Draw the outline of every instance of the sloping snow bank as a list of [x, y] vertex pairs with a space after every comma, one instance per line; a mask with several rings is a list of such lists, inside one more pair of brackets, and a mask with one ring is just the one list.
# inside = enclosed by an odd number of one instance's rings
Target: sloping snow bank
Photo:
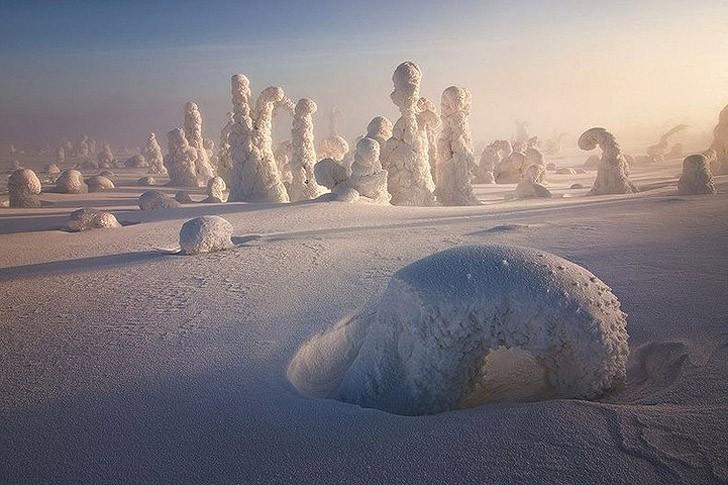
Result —
[[329, 397], [398, 414], [421, 415], [478, 405], [493, 400], [526, 400], [550, 397], [594, 398], [625, 378], [628, 351], [626, 318], [614, 293], [585, 268], [540, 250], [505, 246], [469, 246], [445, 250], [404, 267], [393, 276], [381, 299], [359, 314], [342, 321], [327, 332], [312, 339], [300, 348], [288, 368], [288, 378], [300, 392], [317, 397]]

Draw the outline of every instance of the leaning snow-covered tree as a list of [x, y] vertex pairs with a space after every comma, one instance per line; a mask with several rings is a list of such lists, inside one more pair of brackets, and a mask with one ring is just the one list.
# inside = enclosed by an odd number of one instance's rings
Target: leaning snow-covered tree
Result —
[[232, 94], [234, 123], [229, 136], [233, 173], [229, 201], [238, 201], [289, 202], [289, 196], [282, 182], [272, 149], [272, 124], [273, 112], [276, 106], [289, 106], [290, 101], [280, 87], [270, 87], [263, 90], [258, 97], [255, 111], [251, 113], [250, 104], [250, 82], [243, 74], [237, 74], [232, 77]]
[[164, 165], [164, 161], [162, 151], [154, 133], [151, 131], [146, 140], [143, 152], [143, 155], [149, 167], [149, 172], [156, 174], [166, 175], [167, 171]]
[[439, 149], [439, 166], [436, 193], [439, 202], [444, 205], [456, 206], [461, 205], [476, 205], [481, 204], [473, 193], [471, 184], [474, 172], [477, 167], [473, 153], [469, 120], [472, 96], [468, 89], [455, 86], [451, 86], [443, 92], [441, 100], [442, 130], [438, 145]]
[[382, 158], [388, 173], [388, 189], [392, 197], [391, 203], [395, 205], [425, 206], [434, 205], [434, 187], [428, 159], [428, 146], [425, 133], [419, 128], [417, 117], [417, 106], [422, 75], [420, 68], [412, 62], [407, 61], [397, 67], [393, 76], [394, 89], [390, 96], [394, 104], [399, 108], [401, 116], [394, 125], [392, 137], [387, 141]]
[[168, 132], [168, 153], [164, 158], [164, 164], [168, 172], [170, 180], [169, 184], [175, 186], [198, 187], [198, 178], [195, 166], [198, 158], [198, 150], [191, 146], [186, 138], [184, 130], [180, 128], [176, 128]]
[[591, 150], [598, 147], [603, 151], [599, 162], [597, 176], [593, 186], [587, 195], [620, 194], [633, 193], [639, 191], [629, 179], [627, 162], [614, 136], [604, 128], [596, 127], [583, 132], [578, 141], [578, 146], [583, 150]]
[[292, 178], [288, 192], [291, 201], [309, 200], [314, 199], [326, 192], [316, 181], [314, 174], [314, 167], [317, 161], [314, 140], [313, 114], [317, 111], [317, 105], [312, 99], [302, 98], [295, 105], [291, 134], [291, 157], [289, 162]]
[[669, 130], [661, 136], [658, 143], [647, 148], [647, 155], [650, 161], [660, 161], [664, 160], [669, 152], [669, 138], [688, 128], [688, 125], [683, 124], [679, 124]]
[[189, 145], [197, 150], [197, 158], [195, 165], [199, 186], [206, 186], [209, 179], [215, 176], [213, 168], [210, 163], [208, 153], [205, 146], [202, 131], [202, 125], [203, 121], [201, 113], [197, 104], [190, 101], [185, 104], [184, 128], [184, 132]]
[[710, 149], [713, 153], [710, 168], [715, 175], [723, 175], [728, 174], [728, 105], [719, 113], [719, 121], [714, 130], [714, 139]]
[[349, 145], [347, 141], [338, 134], [338, 125], [341, 114], [336, 107], [332, 107], [329, 116], [329, 135], [320, 140], [318, 147], [318, 154], [320, 159], [331, 158], [340, 162], [344, 160], [349, 152]]

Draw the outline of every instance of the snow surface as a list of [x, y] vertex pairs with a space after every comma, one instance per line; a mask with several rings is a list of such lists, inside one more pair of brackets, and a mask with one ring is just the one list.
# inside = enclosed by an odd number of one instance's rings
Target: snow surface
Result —
[[[7, 483], [523, 483], [719, 483], [728, 481], [728, 362], [725, 357], [728, 346], [728, 266], [724, 248], [728, 246], [728, 176], [714, 176], [717, 195], [676, 195], [682, 158], [634, 168], [630, 176], [640, 193], [584, 197], [597, 174], [548, 175], [550, 191], [566, 197], [504, 201], [515, 185], [476, 185], [473, 190], [484, 205], [468, 207], [404, 207], [311, 201], [288, 204], [254, 203], [200, 204], [159, 211], [139, 211], [135, 202], [145, 188], [134, 185], [146, 169], [115, 169], [117, 191], [87, 194], [51, 194], [45, 181], [42, 199], [54, 205], [37, 209], [0, 209], [0, 477]], [[563, 399], [491, 404], [426, 416], [403, 416], [303, 394], [290, 384], [285, 371], [301, 345], [381, 296], [394, 273], [413, 262], [454, 246], [496, 244], [533, 247], [565, 258], [590, 271], [611, 287], [628, 316], [630, 353], [625, 384], [592, 401]], [[236, 248], [199, 257], [167, 256], [154, 249], [177, 246], [181, 224], [202, 215], [221, 215], [232, 224]], [[91, 206], [113, 213], [125, 227], [71, 234], [61, 230], [72, 210]], [[559, 160], [559, 167], [581, 167], [585, 152]], [[498, 369], [511, 354], [494, 353], [491, 365]], [[172, 195], [178, 188], [162, 186], [158, 189]]]

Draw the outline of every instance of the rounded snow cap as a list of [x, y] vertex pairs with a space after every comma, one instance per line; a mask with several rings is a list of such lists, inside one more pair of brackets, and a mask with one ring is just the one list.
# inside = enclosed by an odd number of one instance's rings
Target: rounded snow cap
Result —
[[431, 414], [499, 400], [534, 400], [552, 397], [571, 398], [594, 398], [625, 378], [628, 353], [626, 318], [614, 293], [588, 270], [557, 256], [535, 249], [495, 245], [460, 247], [442, 251], [408, 265], [394, 275], [379, 302], [303, 345], [289, 366], [288, 377], [300, 391], [404, 415]]
[[578, 144], [579, 148], [586, 151], [596, 148], [601, 142], [612, 135], [605, 129], [600, 127], [595, 127], [587, 130], [579, 137]]
[[189, 255], [219, 251], [233, 247], [232, 238], [233, 227], [228, 221], [221, 217], [217, 216], [202, 216], [190, 220], [184, 223], [180, 231], [180, 246], [183, 253]]
[[295, 110], [295, 114], [299, 116], [312, 115], [317, 111], [317, 104], [312, 100], [308, 98], [302, 98], [296, 103]]
[[379, 155], [380, 151], [379, 143], [375, 140], [368, 137], [364, 137], [357, 142], [356, 149], [356, 153], [364, 160], [374, 161], [379, 159]]
[[443, 116], [461, 111], [469, 111], [470, 109], [472, 96], [470, 90], [456, 86], [450, 86], [442, 93], [442, 106]]

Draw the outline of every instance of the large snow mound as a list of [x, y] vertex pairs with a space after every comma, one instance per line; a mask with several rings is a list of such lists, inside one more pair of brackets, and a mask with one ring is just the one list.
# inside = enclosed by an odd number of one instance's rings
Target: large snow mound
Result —
[[231, 224], [223, 218], [218, 216], [202, 216], [190, 220], [184, 223], [180, 231], [180, 246], [183, 253], [189, 255], [219, 251], [233, 247], [233, 243], [231, 239], [233, 228]]
[[625, 316], [616, 297], [605, 284], [584, 268], [552, 254], [533, 249], [495, 245], [460, 247], [442, 251], [404, 267], [394, 275], [380, 300], [358, 314], [340, 322], [330, 330], [302, 345], [288, 368], [288, 377], [298, 390], [311, 396], [333, 398], [398, 414], [421, 415], [474, 406], [496, 400], [528, 400], [548, 398], [595, 398], [624, 379], [629, 350]]

